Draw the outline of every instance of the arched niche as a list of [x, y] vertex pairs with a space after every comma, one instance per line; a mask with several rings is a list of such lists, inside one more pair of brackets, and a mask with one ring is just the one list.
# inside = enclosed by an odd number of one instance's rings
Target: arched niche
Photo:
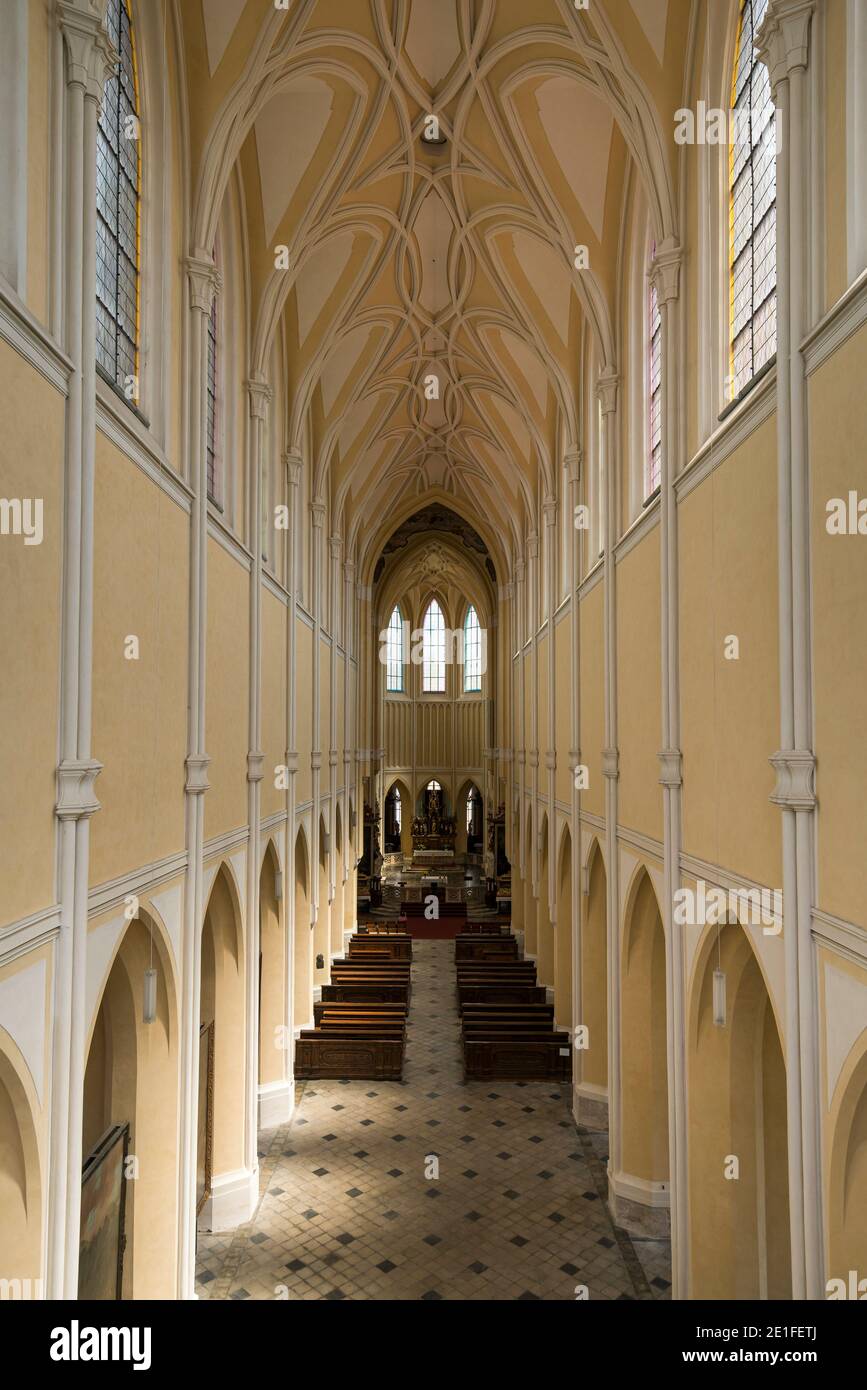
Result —
[[234, 879], [226, 864], [221, 862], [211, 890], [202, 930], [200, 994], [198, 1172], [197, 1201], [202, 1229], [215, 1229], [212, 1193], [221, 1178], [237, 1172], [244, 1167], [246, 1113], [245, 1094], [245, 1060], [246, 1056], [244, 962], [240, 909]]
[[[736, 920], [708, 927], [698, 951], [689, 1004], [689, 1133], [692, 1295], [698, 1298], [741, 1299], [791, 1299], [791, 1266], [789, 1232], [786, 1078], [781, 1042], [767, 985], [748, 935]], [[715, 1014], [714, 973], [724, 976], [724, 1007]]]
[[555, 1017], [560, 1027], [571, 1030], [573, 1013], [572, 1000], [572, 978], [574, 923], [572, 888], [572, 842], [570, 830], [567, 824], [562, 833], [556, 882], [557, 892], [557, 923], [555, 937]]
[[286, 1016], [286, 942], [280, 900], [277, 896], [279, 863], [274, 843], [269, 838], [263, 859], [260, 873], [259, 896], [260, 935], [259, 942], [259, 1086], [269, 1085], [282, 1080], [284, 1075], [283, 1032]]
[[666, 1000], [666, 941], [659, 907], [648, 872], [642, 866], [635, 876], [628, 899], [622, 948], [621, 1005], [622, 1166], [625, 1173], [638, 1180], [649, 1192], [669, 1183]]
[[[168, 943], [156, 918], [140, 909], [139, 917], [129, 923], [120, 939], [100, 998], [89, 1041], [84, 1083], [82, 1143], [84, 1165], [108, 1131], [117, 1126], [129, 1125], [128, 1175], [123, 1184], [125, 1252], [123, 1257], [122, 1296], [126, 1299], [174, 1297], [176, 1284], [178, 1128], [166, 1118], [178, 1116], [179, 1057], [176, 989]], [[83, 1222], [79, 1276], [82, 1289], [91, 1291], [95, 1250], [85, 1214]], [[155, 970], [155, 1007], [153, 1020], [145, 1023], [145, 974]]]
[[307, 839], [303, 825], [297, 829], [294, 856], [295, 873], [294, 892], [294, 1019], [296, 1028], [305, 1026], [312, 1021], [313, 987], [313, 935], [310, 919], [311, 872]]
[[22, 1285], [22, 1296], [40, 1296], [42, 1286], [35, 1282], [42, 1278], [42, 1202], [43, 1184], [34, 1107], [35, 1097], [26, 1064], [17, 1046], [7, 1032], [0, 1026], [0, 1231], [0, 1279], [31, 1281]]

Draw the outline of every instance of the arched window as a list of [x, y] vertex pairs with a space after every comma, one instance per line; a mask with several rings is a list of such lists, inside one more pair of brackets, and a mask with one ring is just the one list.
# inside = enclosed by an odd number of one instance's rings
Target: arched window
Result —
[[139, 110], [136, 57], [128, 0], [108, 0], [105, 21], [112, 41], [120, 56], [118, 72], [107, 82], [97, 130], [96, 359], [100, 371], [134, 403], [138, 401], [139, 280], [140, 264], [140, 186], [141, 170]]
[[402, 820], [402, 803], [400, 789], [395, 784], [388, 792], [385, 802], [385, 822], [384, 839], [386, 852], [399, 852]]
[[651, 280], [648, 299], [648, 382], [649, 428], [648, 450], [645, 474], [645, 499], [651, 496], [661, 483], [662, 417], [662, 327], [656, 285]]
[[445, 623], [442, 611], [437, 601], [433, 598], [426, 612], [423, 625], [423, 693], [443, 693], [446, 688], [446, 660]]
[[387, 631], [386, 646], [386, 691], [391, 692], [403, 692], [402, 640], [403, 628], [402, 616], [399, 606], [395, 606], [391, 616]]
[[[218, 506], [222, 506], [222, 482], [219, 455], [218, 412], [218, 296], [214, 293], [208, 324], [207, 396], [206, 443], [207, 497]], [[214, 255], [216, 264], [216, 248]]]
[[767, 69], [755, 53], [755, 36], [767, 6], [767, 0], [741, 0], [738, 36], [732, 88], [733, 128], [730, 150], [730, 398], [734, 400], [776, 352], [776, 117]]
[[480, 692], [482, 688], [482, 633], [475, 608], [470, 604], [464, 624], [464, 692]]

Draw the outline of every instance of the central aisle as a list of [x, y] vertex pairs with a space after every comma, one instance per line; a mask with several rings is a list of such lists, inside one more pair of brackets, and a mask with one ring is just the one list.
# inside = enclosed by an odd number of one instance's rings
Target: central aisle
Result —
[[[463, 1083], [452, 942], [420, 941], [414, 944], [413, 989], [403, 1083], [314, 1081], [301, 1085], [292, 1123], [260, 1136], [262, 1199], [252, 1223], [224, 1236], [199, 1236], [199, 1296], [203, 1298], [416, 1300], [421, 1299], [574, 1300], [576, 1283], [587, 1284], [591, 1299], [667, 1297], [668, 1281], [651, 1270], [650, 1286], [629, 1238], [613, 1228], [604, 1199], [605, 1170], [588, 1137], [577, 1132], [569, 1110], [569, 1093], [547, 1083]], [[428, 1179], [431, 1155], [439, 1159], [439, 1177]]]

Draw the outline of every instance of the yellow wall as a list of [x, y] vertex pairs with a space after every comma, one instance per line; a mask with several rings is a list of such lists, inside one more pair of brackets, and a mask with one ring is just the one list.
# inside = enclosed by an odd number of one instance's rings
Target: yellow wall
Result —
[[25, 545], [23, 536], [6, 535], [0, 538], [0, 640], [3, 655], [2, 686], [5, 715], [0, 721], [0, 757], [4, 771], [0, 793], [0, 832], [4, 862], [15, 869], [4, 876], [0, 921], [13, 921], [54, 901], [54, 828], [59, 700], [60, 617], [59, 602], [62, 556], [64, 399], [0, 340], [0, 438], [3, 442], [1, 495], [6, 498], [43, 498], [43, 539], [40, 545]]
[[207, 773], [211, 788], [205, 799], [206, 840], [245, 824], [247, 819], [247, 803], [249, 600], [249, 574], [215, 540], [208, 540], [207, 673], [206, 749], [212, 759]]
[[659, 536], [655, 529], [637, 545], [617, 564], [617, 742], [619, 750], [618, 814], [621, 824], [661, 840], [662, 834], [662, 800], [657, 752], [661, 746]]
[[866, 826], [867, 742], [863, 735], [867, 713], [867, 645], [864, 634], [864, 615], [867, 608], [867, 535], [829, 535], [826, 528], [828, 499], [847, 498], [851, 489], [867, 499], [867, 463], [863, 444], [867, 433], [867, 329], [855, 335], [811, 378], [809, 389], [813, 603], [815, 749], [817, 761], [819, 868], [819, 904], [828, 912], [863, 923], [867, 896], [867, 857], [864, 852]]
[[[776, 887], [780, 878], [780, 813], [769, 801], [775, 779], [768, 760], [780, 746], [778, 655], [775, 420], [772, 416], [724, 463], [686, 497], [679, 507], [681, 745], [683, 752], [683, 804], [684, 850], [706, 861], [735, 869], [748, 879]], [[724, 641], [729, 635], [739, 638], [739, 660], [725, 660]]]
[[[94, 592], [99, 596], [94, 615], [93, 718], [93, 755], [105, 765], [95, 788], [103, 810], [91, 822], [91, 883], [99, 884], [184, 848], [184, 764], [187, 736], [188, 564], [189, 517], [103, 436], [98, 433], [96, 453]], [[139, 638], [139, 660], [125, 659], [126, 637]]]

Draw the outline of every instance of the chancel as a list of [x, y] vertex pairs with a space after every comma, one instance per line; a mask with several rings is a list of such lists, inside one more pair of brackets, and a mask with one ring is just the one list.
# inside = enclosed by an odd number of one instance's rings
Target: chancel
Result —
[[[627, 1301], [863, 1300], [867, 1267], [867, 516], [867, 0], [1, 0], [0, 32], [0, 1300], [616, 1302], [619, 1345], [647, 1350]], [[55, 1354], [89, 1356], [97, 1332], [82, 1325]]]

